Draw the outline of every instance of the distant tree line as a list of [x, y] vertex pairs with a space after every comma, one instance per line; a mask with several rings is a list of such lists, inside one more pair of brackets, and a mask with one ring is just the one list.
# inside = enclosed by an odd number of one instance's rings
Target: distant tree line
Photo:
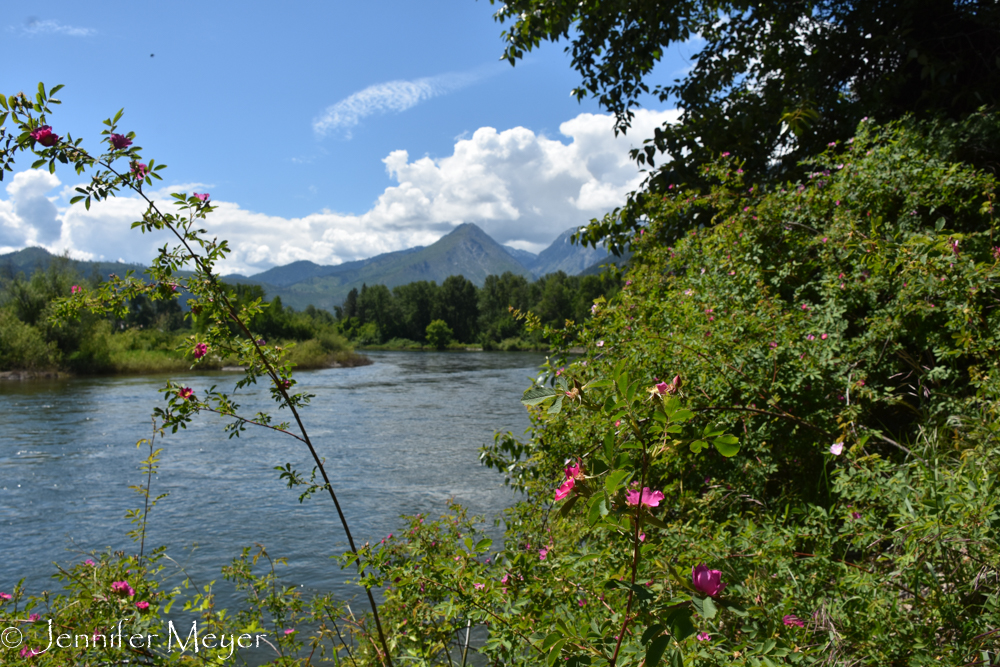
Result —
[[[509, 308], [534, 312], [546, 326], [561, 327], [569, 320], [579, 322], [589, 316], [594, 299], [618, 292], [619, 280], [608, 272], [600, 275], [568, 276], [562, 272], [550, 274], [531, 282], [522, 276], [506, 272], [500, 276], [489, 275], [481, 289], [461, 275], [448, 277], [440, 286], [431, 281], [418, 281], [392, 288], [379, 284], [352, 289], [341, 306], [335, 308], [337, 320], [343, 333], [359, 344], [385, 344], [394, 341], [410, 341], [423, 344], [428, 342], [428, 327], [437, 321], [446, 325], [454, 342], [481, 345], [486, 349], [513, 349], [535, 347], [543, 343], [527, 335], [523, 325], [510, 312]], [[434, 328], [436, 341], [440, 335], [440, 325]]]

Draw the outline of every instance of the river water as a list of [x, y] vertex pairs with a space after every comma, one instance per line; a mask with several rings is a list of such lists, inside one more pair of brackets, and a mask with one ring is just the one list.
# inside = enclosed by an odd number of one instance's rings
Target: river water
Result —
[[[402, 527], [401, 514], [444, 513], [449, 498], [490, 519], [515, 500], [499, 474], [478, 464], [478, 450], [499, 429], [521, 435], [529, 423], [519, 398], [544, 358], [534, 353], [372, 352], [370, 366], [298, 373], [299, 387], [315, 395], [303, 418], [326, 465], [357, 542], [376, 541]], [[78, 562], [91, 550], [136, 548], [125, 534], [132, 526], [123, 516], [127, 509], [140, 506], [140, 498], [127, 487], [145, 481], [137, 468], [146, 451], [136, 449], [136, 440], [150, 436], [150, 410], [163, 402], [160, 390], [167, 377], [99, 378], [0, 382], [0, 590], [9, 592], [22, 576], [29, 593], [52, 587], [53, 562]], [[223, 432], [221, 418], [205, 414], [185, 430], [156, 441], [163, 449], [161, 466], [151, 493], [170, 493], [151, 513], [146, 546], [166, 545], [169, 553], [199, 585], [222, 578], [219, 571], [246, 546], [263, 543], [271, 555], [289, 559], [282, 578], [307, 590], [333, 590], [355, 597], [359, 589], [342, 587], [350, 571], [342, 571], [328, 557], [345, 549], [346, 540], [329, 497], [320, 494], [300, 505], [297, 490], [288, 490], [273, 468], [290, 462], [304, 474], [313, 469], [306, 446], [286, 436], [258, 430], [230, 440]], [[229, 389], [239, 374], [207, 373], [173, 377], [202, 394], [211, 385]], [[268, 396], [261, 386], [242, 395], [247, 415], [267, 407]]]

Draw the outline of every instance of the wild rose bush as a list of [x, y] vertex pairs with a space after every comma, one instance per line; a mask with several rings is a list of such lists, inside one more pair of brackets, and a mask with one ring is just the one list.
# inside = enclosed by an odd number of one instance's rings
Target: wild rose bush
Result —
[[[595, 304], [593, 321], [550, 334], [558, 347], [586, 346], [583, 358], [556, 354], [524, 398], [534, 425], [526, 440], [503, 434], [481, 456], [526, 497], [503, 516], [504, 540], [496, 545], [458, 507], [441, 519], [412, 518], [404, 532], [348, 554], [363, 589], [383, 591], [383, 628], [371, 617], [347, 617], [329, 598], [306, 605], [270, 575], [255, 576], [247, 553], [227, 571], [241, 580], [250, 607], [234, 617], [215, 613], [208, 593], [188, 601], [220, 628], [278, 623], [289, 643], [277, 663], [308, 664], [326, 656], [362, 663], [464, 664], [476, 652], [494, 664], [642, 665], [824, 663], [856, 664], [995, 663], [998, 621], [997, 470], [997, 282], [1000, 246], [994, 233], [995, 179], [956, 162], [917, 125], [879, 127], [866, 122], [852, 141], [817, 157], [811, 179], [766, 192], [743, 180], [737, 156], [723, 155], [707, 174], [718, 184], [706, 193], [676, 185], [650, 202], [622, 295]], [[267, 374], [279, 405], [302, 407], [310, 397], [292, 394], [291, 368], [251, 334], [236, 338], [208, 273], [188, 282], [197, 316], [216, 324], [188, 345], [193, 360], [227, 347], [248, 362], [247, 382]], [[199, 395], [173, 384], [157, 416], [166, 427], [181, 428], [201, 410], [228, 415], [234, 434], [249, 425], [273, 426], [266, 415], [244, 417], [225, 394]], [[159, 257], [160, 282], [112, 281], [98, 294], [76, 294], [64, 313], [163, 291], [186, 254]], [[212, 211], [209, 197], [179, 195], [179, 216], [146, 218], [137, 225], [150, 232], [167, 220], [212, 260], [226, 253], [225, 244], [204, 241], [196, 224]], [[108, 122], [109, 144], [129, 165], [111, 181], [135, 186], [156, 177], [161, 165], [141, 162], [137, 147], [115, 139], [117, 118]], [[83, 150], [68, 134], [30, 137], [49, 168]], [[288, 469], [280, 474], [290, 486], [305, 486], [304, 496], [330, 490], [326, 481]], [[105, 589], [122, 580], [139, 595], [144, 585], [109, 569]], [[107, 181], [97, 179], [82, 197], [108, 197]], [[308, 641], [293, 627], [304, 617], [312, 620]], [[43, 117], [22, 131], [20, 146], [42, 125]], [[39, 114], [46, 104], [44, 88], [30, 109]], [[138, 613], [163, 614], [152, 601]], [[235, 315], [253, 316], [258, 303]]]

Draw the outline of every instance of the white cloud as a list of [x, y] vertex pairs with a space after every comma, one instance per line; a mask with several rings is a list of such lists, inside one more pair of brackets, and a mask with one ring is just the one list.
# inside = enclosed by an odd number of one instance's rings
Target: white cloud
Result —
[[35, 35], [58, 34], [77, 37], [94, 35], [97, 31], [93, 29], [64, 25], [52, 20], [39, 20], [31, 17], [21, 29], [23, 33], [34, 36]]
[[[582, 225], [624, 202], [625, 195], [641, 183], [642, 175], [627, 153], [663, 123], [676, 121], [680, 112], [637, 110], [629, 135], [615, 137], [611, 115], [581, 114], [559, 126], [565, 141], [549, 138], [522, 127], [500, 131], [485, 126], [467, 138], [456, 141], [452, 154], [441, 158], [424, 157], [413, 161], [405, 150], [394, 151], [384, 158], [387, 173], [396, 183], [386, 188], [368, 211], [358, 215], [325, 210], [298, 218], [286, 218], [245, 210], [236, 203], [221, 201], [204, 225], [210, 235], [229, 240], [232, 253], [221, 265], [222, 271], [251, 274], [301, 259], [331, 265], [433, 242], [462, 222], [474, 222], [500, 243], [538, 252], [569, 227]], [[148, 262], [169, 238], [162, 234], [142, 234], [130, 229], [130, 223], [140, 218], [146, 206], [139, 199], [124, 197], [92, 204], [90, 212], [78, 205], [57, 210], [62, 233], [53, 236], [51, 218], [26, 205], [43, 197], [60, 182], [45, 171], [18, 172], [8, 189], [9, 201], [0, 200], [0, 244], [19, 248], [28, 242], [41, 243], [54, 252], [68, 251], [81, 258], [123, 257], [128, 261]], [[161, 205], [171, 209], [167, 192], [212, 190], [203, 184], [182, 184], [151, 193]], [[72, 188], [65, 187], [61, 201], [66, 202]]]
[[451, 92], [472, 83], [481, 78], [481, 74], [469, 73], [455, 73], [417, 79], [412, 81], [398, 80], [373, 85], [355, 93], [327, 108], [323, 114], [313, 121], [313, 129], [321, 137], [338, 130], [343, 131], [346, 138], [350, 138], [352, 128], [358, 125], [362, 119], [370, 115], [404, 111], [428, 99]]

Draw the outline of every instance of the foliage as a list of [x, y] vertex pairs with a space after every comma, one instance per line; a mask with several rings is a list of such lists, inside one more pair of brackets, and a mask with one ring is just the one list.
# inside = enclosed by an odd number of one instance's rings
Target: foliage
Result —
[[523, 276], [507, 272], [499, 276], [488, 275], [481, 290], [463, 276], [450, 276], [439, 286], [431, 281], [419, 281], [389, 289], [382, 285], [363, 285], [361, 291], [351, 290], [338, 312], [340, 329], [352, 340], [363, 345], [383, 345], [394, 339], [431, 343], [426, 337], [427, 326], [434, 320], [441, 320], [449, 327], [458, 343], [480, 343], [484, 349], [541, 349], [547, 346], [540, 333], [533, 336], [510, 312], [510, 308], [533, 311], [548, 325], [562, 327], [568, 321], [581, 321], [590, 315], [590, 307], [595, 297], [613, 295], [620, 285], [613, 275], [568, 276], [561, 271], [543, 277], [530, 284]]
[[[576, 97], [593, 96], [617, 117], [617, 129], [625, 131], [641, 96], [647, 95], [681, 110], [681, 122], [659, 127], [643, 148], [632, 153], [641, 165], [661, 165], [647, 191], [662, 195], [669, 183], [705, 184], [702, 168], [723, 151], [738, 153], [750, 178], [759, 183], [800, 176], [799, 162], [822, 151], [828, 142], [847, 140], [863, 116], [890, 121], [908, 114], [941, 115], [954, 120], [1000, 101], [1000, 10], [994, 3], [915, 0], [904, 2], [724, 2], [623, 0], [619, 2], [548, 0], [490, 1], [501, 5], [494, 17], [504, 23], [505, 57], [513, 64], [542, 42], [568, 39], [573, 66], [583, 78]], [[592, 226], [584, 238], [595, 245], [610, 234], [618, 249], [627, 244], [629, 233], [637, 228], [646, 193], [637, 194], [632, 205]], [[682, 45], [693, 50], [692, 67], [676, 80], [667, 81], [654, 69], [668, 51]]]
[[429, 344], [437, 349], [444, 349], [452, 339], [453, 335], [452, 331], [445, 321], [439, 319], [431, 322], [427, 327], [426, 334], [426, 338]]

